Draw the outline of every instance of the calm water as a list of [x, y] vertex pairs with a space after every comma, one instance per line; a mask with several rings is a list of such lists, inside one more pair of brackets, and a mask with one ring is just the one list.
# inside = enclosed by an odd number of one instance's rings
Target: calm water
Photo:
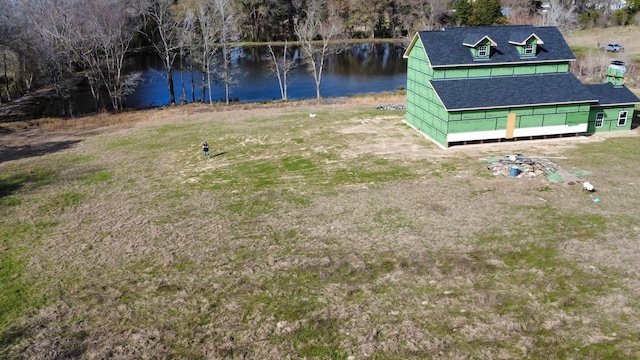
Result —
[[[333, 57], [326, 63], [321, 84], [321, 93], [323, 97], [338, 97], [366, 93], [376, 93], [395, 90], [406, 86], [406, 60], [401, 57], [405, 49], [398, 44], [356, 44], [346, 51]], [[237, 72], [235, 76], [236, 83], [230, 88], [230, 97], [231, 101], [256, 102], [281, 99], [279, 84], [276, 76], [272, 74], [270, 64], [266, 60], [269, 56], [267, 47], [246, 47], [236, 49], [233, 67]], [[125, 100], [126, 106], [130, 108], [142, 108], [167, 105], [170, 100], [164, 71], [155, 64], [143, 61], [138, 66], [138, 70], [143, 72], [143, 80], [134, 93]], [[315, 83], [312, 73], [308, 72], [304, 64], [299, 64], [295, 48], [292, 54], [298, 66], [288, 74], [288, 99], [293, 100], [315, 98]], [[180, 102], [184, 87], [186, 103], [192, 101], [190, 72], [177, 69], [174, 73], [174, 82], [176, 94], [176, 101]], [[224, 84], [215, 82], [211, 87], [213, 101], [224, 101]], [[195, 97], [197, 102], [202, 98], [201, 89], [202, 75], [197, 72], [194, 76], [196, 87]], [[283, 50], [275, 48], [276, 53]]]

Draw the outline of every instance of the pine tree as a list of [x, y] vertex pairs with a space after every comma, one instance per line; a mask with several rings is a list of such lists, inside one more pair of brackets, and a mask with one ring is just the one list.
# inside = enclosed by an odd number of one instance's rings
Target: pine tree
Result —
[[455, 5], [455, 11], [453, 15], [453, 19], [455, 24], [459, 26], [466, 26], [470, 25], [469, 23], [469, 19], [473, 11], [473, 7], [472, 3], [468, 0], [458, 0]]
[[488, 26], [496, 24], [505, 24], [505, 19], [501, 11], [501, 5], [499, 0], [477, 0], [472, 5], [472, 10], [468, 20], [468, 25], [473, 26]]

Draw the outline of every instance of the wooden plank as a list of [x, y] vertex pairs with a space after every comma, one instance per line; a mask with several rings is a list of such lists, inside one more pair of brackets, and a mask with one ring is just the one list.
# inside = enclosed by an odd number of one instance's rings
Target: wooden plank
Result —
[[506, 132], [505, 138], [507, 139], [511, 139], [514, 137], [514, 133], [516, 121], [516, 113], [510, 113], [508, 114]]

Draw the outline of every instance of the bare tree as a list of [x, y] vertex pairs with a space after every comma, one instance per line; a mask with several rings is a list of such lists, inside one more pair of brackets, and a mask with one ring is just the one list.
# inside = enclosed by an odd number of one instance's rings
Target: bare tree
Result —
[[182, 8], [182, 19], [178, 38], [179, 66], [180, 72], [180, 91], [179, 102], [186, 105], [187, 101], [186, 86], [184, 76], [185, 70], [184, 72], [185, 62], [191, 74], [191, 88], [192, 102], [195, 101], [194, 89], [195, 90], [193, 74], [194, 74], [194, 66], [193, 61], [190, 60], [194, 53], [197, 46], [196, 35], [197, 31], [196, 30], [197, 24], [195, 18], [194, 12], [188, 2], [181, 2]]
[[269, 17], [270, 9], [274, 7], [268, 0], [239, 0], [237, 3], [241, 10], [238, 21], [243, 23], [245, 29], [246, 29], [248, 38], [252, 41], [260, 41], [261, 34], [266, 33], [266, 28], [271, 21]]
[[94, 58], [90, 62], [96, 65], [96, 70], [109, 96], [112, 108], [116, 111], [123, 109], [123, 100], [125, 96], [131, 94], [140, 80], [141, 76], [139, 72], [124, 74], [124, 61], [137, 27], [135, 13], [128, 12], [131, 8], [128, 0], [87, 0], [86, 5], [86, 15], [90, 18], [92, 26], [88, 29], [93, 35], [94, 49], [86, 55]]
[[[130, 12], [130, 0], [68, 0], [64, 1], [40, 0], [31, 6], [33, 18], [42, 37], [57, 52], [48, 60], [56, 62], [48, 65], [56, 89], [60, 83], [59, 79], [67, 78], [71, 71], [80, 70], [88, 82], [97, 109], [104, 108], [102, 93], [105, 89], [108, 94], [112, 108], [117, 111], [123, 107], [123, 98], [134, 90], [139, 78], [139, 74], [124, 74], [124, 60], [138, 25], [135, 14]], [[61, 87], [58, 91], [60, 96], [65, 97], [67, 91]]]
[[289, 72], [296, 67], [296, 63], [290, 58], [288, 44], [289, 43], [285, 42], [282, 51], [281, 55], [276, 54], [271, 43], [268, 44], [269, 52], [271, 56], [270, 62], [272, 71], [277, 77], [279, 84], [281, 95], [281, 100], [288, 101], [288, 90], [287, 92], [288, 76]]
[[509, 14], [507, 21], [509, 25], [540, 25], [542, 18], [538, 12], [537, 8], [537, 4], [528, 0], [502, 0], [501, 3], [503, 7], [509, 9]]
[[[369, 32], [369, 38], [375, 38], [376, 28], [380, 25], [381, 19], [385, 19], [385, 10], [389, 2], [386, 0], [348, 0], [348, 6], [350, 10], [349, 20], [353, 23], [359, 25], [363, 31]], [[318, 6], [313, 4], [319, 2], [316, 0], [312, 0], [312, 4], [309, 6]]]
[[[6, 96], [8, 101], [11, 101], [10, 81], [8, 75], [7, 71], [8, 65], [8, 58], [11, 63], [15, 63], [15, 61], [12, 61], [13, 56], [13, 52], [9, 49], [0, 44], [0, 52], [2, 55], [2, 60], [3, 76], [2, 78], [4, 82], [5, 88], [4, 88]], [[0, 104], [2, 104], [2, 88], [0, 88]], [[11, 55], [7, 56], [7, 54], [8, 53]]]
[[[7, 74], [7, 66], [6, 53], [11, 49], [4, 43], [6, 43], [10, 33], [10, 31], [7, 25], [11, 17], [10, 10], [8, 1], [7, 3], [0, 3], [0, 51], [3, 55], [4, 79], [6, 87], [6, 91], [8, 99], [10, 102], [9, 80]], [[0, 104], [2, 104], [2, 89], [0, 89]]]
[[237, 21], [244, 32], [245, 38], [250, 41], [259, 42], [266, 42], [284, 38], [286, 39], [290, 37], [294, 17], [295, 17], [297, 8], [295, 3], [299, 0], [234, 0], [233, 3], [237, 10]]
[[577, 9], [574, 0], [550, 0], [549, 3], [550, 7], [543, 13], [543, 26], [556, 26], [563, 30], [573, 29], [577, 23]]
[[[300, 42], [301, 51], [308, 66], [308, 70], [313, 74], [316, 87], [316, 99], [321, 100], [321, 83], [325, 62], [328, 57], [342, 52], [345, 48], [345, 44], [340, 42], [344, 35], [344, 26], [342, 20], [333, 8], [324, 8], [321, 0], [312, 0], [306, 14], [308, 16], [294, 27], [294, 31]], [[314, 41], [319, 36], [320, 40]]]
[[173, 77], [173, 67], [174, 61], [179, 52], [179, 38], [178, 33], [180, 21], [174, 12], [175, 8], [175, 0], [142, 0], [141, 12], [145, 26], [142, 31], [143, 35], [147, 37], [156, 53], [162, 60], [167, 82], [170, 98], [170, 104], [175, 105], [176, 101]]
[[203, 78], [207, 80], [202, 82], [202, 94], [204, 100], [205, 89], [209, 89], [208, 94], [208, 101], [211, 105], [213, 102], [211, 87], [213, 80], [212, 62], [214, 56], [218, 49], [216, 42], [221, 31], [221, 21], [216, 4], [216, 0], [197, 0], [196, 9], [196, 16], [199, 27], [198, 31], [199, 37], [198, 39], [200, 63], [202, 70]]
[[[7, 100], [10, 102], [15, 91], [19, 97], [21, 92], [27, 92], [30, 88], [30, 83], [26, 81], [24, 88], [21, 84], [20, 78], [28, 78], [32, 77], [30, 64], [33, 64], [33, 54], [31, 51], [34, 37], [34, 33], [28, 25], [22, 9], [25, 5], [19, 0], [5, 0], [0, 2], [0, 49], [2, 65], [4, 84], [4, 90]], [[0, 89], [0, 104], [2, 101], [2, 89]]]
[[236, 83], [236, 79], [237, 71], [232, 66], [232, 62], [234, 57], [232, 43], [239, 40], [239, 32], [236, 15], [233, 5], [230, 0], [214, 0], [215, 11], [215, 15], [218, 19], [220, 28], [219, 37], [219, 42], [221, 54], [217, 69], [218, 77], [225, 87], [225, 101], [228, 105], [230, 101], [230, 86]]
[[[38, 34], [40, 41], [34, 45], [33, 49], [43, 60], [42, 71], [49, 77], [60, 103], [61, 110], [63, 115], [67, 114], [65, 103], [69, 103], [68, 110], [71, 115], [70, 91], [71, 82], [65, 81], [71, 78], [75, 68], [85, 69], [88, 65], [83, 63], [83, 55], [88, 51], [85, 47], [88, 43], [82, 39], [81, 26], [82, 17], [78, 17], [77, 0], [70, 0], [53, 5], [52, 0], [35, 0], [23, 9], [30, 25]], [[99, 93], [91, 72], [86, 70], [85, 76], [89, 82], [94, 98], [98, 102], [97, 97]]]
[[408, 1], [399, 6], [398, 11], [396, 15], [397, 19], [396, 21], [408, 32], [407, 36], [412, 37], [414, 30], [431, 30], [435, 28], [438, 22], [440, 15], [446, 11], [446, 5], [444, 0], [413, 0], [412, 1]]

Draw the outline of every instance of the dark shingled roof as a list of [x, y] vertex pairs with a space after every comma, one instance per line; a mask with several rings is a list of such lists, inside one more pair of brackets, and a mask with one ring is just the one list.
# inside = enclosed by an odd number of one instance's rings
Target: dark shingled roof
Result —
[[599, 105], [633, 104], [640, 103], [640, 99], [637, 96], [624, 86], [615, 86], [610, 83], [605, 83], [603, 84], [596, 84], [586, 85], [587, 88], [598, 100]]
[[[508, 41], [512, 41], [520, 44], [525, 42], [528, 38], [530, 38], [533, 33], [528, 27], [523, 27], [515, 29], [514, 29], [510, 32], [509, 36]], [[536, 34], [538, 37], [540, 36]]]
[[[574, 55], [557, 27], [536, 27], [528, 25], [520, 26], [457, 27], [436, 31], [420, 31], [418, 35], [426, 51], [427, 56], [433, 67], [444, 66], [489, 64], [519, 62], [531, 62], [571, 60], [575, 60]], [[470, 49], [463, 45], [465, 40], [481, 38], [487, 36], [498, 44], [491, 48], [491, 55], [489, 59], [474, 62]], [[509, 43], [509, 41], [522, 41], [534, 33], [545, 43], [537, 46], [537, 53], [535, 57], [520, 57], [515, 45]]]
[[448, 111], [462, 110], [529, 106], [534, 105], [548, 105], [564, 103], [593, 103], [597, 102], [596, 96], [589, 91], [574, 75], [567, 73], [554, 73], [553, 74], [527, 75], [512, 77], [495, 77], [451, 79], [431, 80], [430, 83]]
[[474, 45], [475, 45], [479, 42], [484, 38], [486, 37], [486, 35], [479, 33], [468, 33], [463, 40], [463, 44]]

